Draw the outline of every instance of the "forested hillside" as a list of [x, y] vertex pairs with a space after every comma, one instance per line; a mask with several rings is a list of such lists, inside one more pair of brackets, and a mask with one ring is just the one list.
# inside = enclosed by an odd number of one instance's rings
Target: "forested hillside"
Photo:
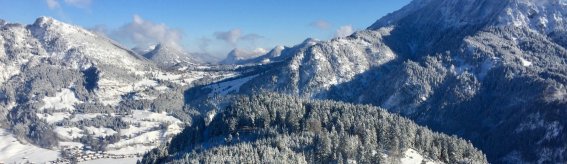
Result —
[[486, 158], [482, 152], [473, 147], [471, 143], [461, 139], [434, 132], [424, 127], [419, 126], [409, 120], [376, 107], [360, 105], [355, 105], [330, 101], [319, 101], [268, 93], [255, 96], [242, 96], [236, 98], [209, 122], [197, 120], [206, 120], [202, 118], [194, 118], [193, 124], [185, 129], [170, 142], [167, 147], [156, 148], [144, 156], [142, 163], [288, 163], [342, 163], [347, 162], [370, 163], [400, 163], [409, 149], [415, 150], [424, 157], [424, 162], [465, 163], [487, 163]]

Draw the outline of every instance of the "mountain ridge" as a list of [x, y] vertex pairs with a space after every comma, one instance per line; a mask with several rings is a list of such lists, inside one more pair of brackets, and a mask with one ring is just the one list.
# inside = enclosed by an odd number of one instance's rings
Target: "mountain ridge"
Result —
[[[82, 28], [47, 17], [40, 17], [33, 24], [27, 25], [9, 23], [0, 27], [0, 68], [0, 127], [6, 131], [0, 139], [10, 139], [9, 144], [0, 145], [0, 161], [9, 163], [22, 161], [20, 152], [39, 150], [46, 150], [49, 156], [33, 156], [26, 160], [39, 163], [51, 162], [56, 159], [72, 162], [80, 159], [74, 156], [81, 156], [88, 151], [105, 151], [110, 155], [125, 154], [135, 156], [168, 141], [191, 121], [192, 109], [184, 108], [183, 91], [196, 83], [209, 83], [239, 74], [230, 70], [208, 71], [209, 66], [201, 66], [202, 70], [185, 69], [181, 70], [164, 70], [149, 60], [137, 54], [105, 36], [101, 36]], [[15, 143], [27, 143], [23, 147]], [[75, 154], [72, 158], [64, 154]]]
[[[563, 141], [567, 135], [554, 132], [566, 130], [567, 122], [559, 118], [567, 117], [563, 109], [567, 108], [567, 89], [567, 52], [564, 39], [567, 35], [564, 31], [564, 23], [553, 14], [566, 16], [567, 8], [553, 5], [565, 5], [564, 1], [551, 0], [544, 2], [529, 0], [499, 1], [480, 0], [416, 0], [406, 7], [381, 19], [367, 29], [357, 32], [350, 36], [317, 43], [300, 50], [294, 51], [281, 63], [274, 64], [240, 86], [235, 94], [249, 94], [263, 90], [319, 99], [327, 99], [380, 106], [392, 112], [399, 113], [436, 130], [470, 139], [485, 152], [492, 163], [550, 162], [566, 161], [567, 157], [561, 153], [567, 148]], [[551, 22], [546, 25], [552, 32], [539, 28], [535, 22], [548, 17]], [[540, 141], [538, 143], [523, 145], [530, 140]], [[516, 16], [523, 19], [501, 19]], [[528, 17], [527, 12], [534, 12]]]

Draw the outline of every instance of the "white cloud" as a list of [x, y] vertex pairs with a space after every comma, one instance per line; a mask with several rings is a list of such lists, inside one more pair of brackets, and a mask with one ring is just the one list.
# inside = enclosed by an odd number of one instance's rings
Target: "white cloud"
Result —
[[209, 46], [210, 48], [211, 40], [211, 39], [204, 37], [203, 37], [197, 41], [198, 43], [196, 44], [200, 47], [197, 47], [203, 52], [208, 52]]
[[263, 48], [257, 48], [253, 50], [252, 53], [256, 55], [254, 56], [262, 55], [268, 53], [268, 50], [267, 50]]
[[234, 29], [224, 32], [215, 32], [214, 34], [216, 39], [222, 40], [226, 42], [235, 45], [238, 40], [239, 39], [241, 34], [241, 30], [239, 29]]
[[337, 29], [335, 33], [335, 37], [345, 37], [351, 35], [353, 32], [354, 34], [354, 27], [353, 29], [352, 25], [345, 25], [347, 26], [342, 26], [338, 29]]
[[[64, 4], [75, 7], [80, 8], [86, 8], [90, 7], [92, 0], [62, 0], [63, 2]], [[61, 4], [60, 2], [61, 0], [45, 0], [46, 3], [49, 9], [57, 9], [61, 8]]]
[[255, 42], [257, 40], [264, 38], [263, 36], [257, 34], [253, 34], [253, 33], [251, 34], [247, 34], [239, 38], [239, 40], [248, 41]]
[[166, 44], [177, 48], [182, 49], [180, 45], [183, 38], [183, 34], [181, 30], [175, 29], [170, 28], [164, 24], [160, 24], [149, 21], [144, 19], [138, 15], [134, 15], [132, 22], [126, 24], [121, 27], [116, 31], [112, 32], [115, 39], [141, 47], [146, 47], [158, 43]]
[[47, 4], [48, 8], [53, 9], [59, 8], [60, 6], [59, 2], [56, 0], [45, 0], [45, 1]]
[[263, 48], [258, 48], [251, 50], [237, 48], [232, 51], [231, 51], [229, 55], [234, 55], [234, 57], [245, 59], [247, 58], [256, 57], [268, 53], [268, 50], [267, 50]]
[[72, 6], [80, 8], [86, 8], [90, 6], [91, 2], [91, 0], [64, 0], [65, 3]]
[[92, 32], [99, 34], [99, 35], [108, 36], [107, 33], [108, 35], [109, 31], [107, 27], [108, 26], [102, 25], [97, 25], [91, 28], [88, 28], [88, 30], [90, 30]]
[[242, 35], [242, 33], [240, 29], [234, 29], [227, 31], [215, 32], [214, 34], [215, 38], [226, 42], [234, 46], [236, 46], [239, 41], [245, 41], [254, 42], [258, 40], [259, 39], [264, 38], [263, 36], [256, 34], [251, 33], [251, 34]]
[[324, 20], [318, 20], [313, 22], [312, 23], [311, 21], [310, 26], [314, 27], [318, 29], [325, 30], [330, 28], [330, 23], [328, 21]]

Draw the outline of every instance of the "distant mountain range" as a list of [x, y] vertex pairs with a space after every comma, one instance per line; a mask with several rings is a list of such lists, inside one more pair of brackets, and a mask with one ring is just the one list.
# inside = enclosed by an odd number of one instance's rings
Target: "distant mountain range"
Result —
[[567, 76], [566, 25], [567, 7], [565, 1], [553, 0], [540, 1], [536, 0], [416, 0], [405, 7], [380, 19], [366, 30], [357, 32], [350, 36], [315, 43], [304, 48], [289, 50], [286, 60], [263, 67], [268, 68], [238, 79], [231, 79], [203, 87], [203, 89], [193, 88], [188, 94], [210, 91], [209, 98], [223, 97], [224, 92], [213, 92], [228, 84], [239, 81], [239, 88], [232, 93], [239, 94], [250, 94], [260, 91], [271, 91], [304, 97], [374, 105], [383, 107], [392, 112], [399, 113], [434, 130], [457, 135], [470, 140], [488, 155], [488, 159], [493, 163], [552, 162], [566, 162], [566, 136], [564, 132], [567, 125]]
[[[139, 156], [157, 147], [165, 145], [186, 126], [204, 126], [204, 121], [211, 123], [219, 115], [186, 104], [190, 96], [207, 97], [207, 94], [183, 95], [195, 85], [210, 84], [223, 79], [236, 79], [265, 70], [263, 64], [281, 63], [296, 51], [303, 50], [320, 42], [310, 39], [294, 47], [278, 47], [264, 55], [242, 61], [246, 66], [214, 66], [201, 64], [186, 53], [167, 45], [160, 44], [144, 49], [128, 50], [111, 40], [75, 26], [63, 23], [48, 17], [40, 17], [33, 25], [6, 24], [1, 27], [1, 63], [6, 69], [2, 71], [2, 85], [0, 89], [0, 111], [5, 117], [0, 118], [2, 128], [11, 133], [3, 133], [2, 139], [18, 139], [7, 145], [0, 145], [1, 154], [0, 161], [19, 162], [23, 159], [27, 161], [40, 163], [55, 161], [79, 162], [92, 159], [84, 157], [86, 153], [102, 151], [111, 156]], [[425, 138], [419, 139], [434, 144], [436, 139], [459, 147], [441, 145], [428, 148], [411, 145], [398, 145], [384, 139], [379, 140], [382, 144], [374, 143], [378, 147], [366, 150], [374, 156], [364, 160], [405, 161], [429, 161], [486, 162], [486, 157], [469, 143], [454, 137], [433, 133], [423, 127], [419, 127], [407, 120], [394, 124], [392, 130], [402, 130], [401, 127], [418, 128]], [[228, 94], [238, 91], [239, 82], [224, 84], [228, 87], [217, 91]], [[395, 120], [402, 119], [398, 116], [388, 114], [377, 108], [369, 108], [365, 110], [378, 112], [376, 117], [383, 115]], [[438, 158], [450, 149], [460, 149], [467, 154], [457, 154], [448, 158]], [[348, 136], [332, 134], [339, 132], [329, 128], [329, 135], [341, 140]], [[52, 156], [43, 156], [29, 151], [46, 150]], [[410, 132], [401, 132], [394, 134], [380, 134], [395, 138]], [[282, 96], [278, 103], [284, 103], [295, 98]], [[414, 138], [405, 138], [394, 142], [413, 142]], [[179, 142], [185, 143], [184, 138], [187, 134], [183, 134], [178, 137]], [[23, 156], [13, 152], [28, 152], [30, 156]], [[16, 147], [12, 144], [26, 145], [27, 143], [34, 144], [22, 147]], [[348, 160], [352, 157], [344, 153], [345, 158], [340, 160]], [[329, 157], [325, 161], [336, 161], [335, 157]], [[334, 148], [329, 151], [338, 152], [341, 148]], [[229, 128], [222, 125], [212, 129]], [[301, 156], [296, 153], [295, 158], [301, 160]], [[328, 112], [326, 108], [319, 112]], [[305, 110], [300, 108], [288, 110]], [[182, 146], [175, 150], [183, 150]], [[338, 104], [341, 108], [346, 105]], [[265, 95], [271, 97], [278, 95]]]

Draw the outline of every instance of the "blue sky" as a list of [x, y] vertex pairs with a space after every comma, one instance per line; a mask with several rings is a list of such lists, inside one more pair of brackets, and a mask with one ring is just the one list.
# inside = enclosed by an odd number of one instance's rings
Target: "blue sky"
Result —
[[0, 18], [12, 22], [30, 24], [39, 16], [50, 16], [65, 22], [77, 25], [103, 33], [127, 46], [144, 46], [153, 42], [170, 42], [176, 44], [190, 52], [208, 53], [220, 57], [224, 56], [233, 48], [251, 49], [261, 48], [270, 49], [278, 45], [291, 46], [297, 44], [310, 37], [325, 40], [337, 36], [346, 35], [352, 30], [359, 30], [365, 28], [384, 15], [394, 11], [409, 3], [410, 0], [282, 0], [133, 0], [0, 0]]

